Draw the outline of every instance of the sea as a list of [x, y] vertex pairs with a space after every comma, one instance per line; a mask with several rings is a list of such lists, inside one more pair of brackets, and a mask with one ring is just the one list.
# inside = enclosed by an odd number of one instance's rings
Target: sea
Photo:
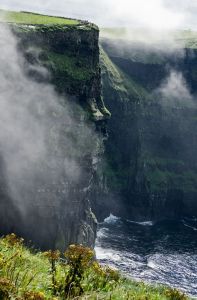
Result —
[[119, 270], [123, 275], [136, 280], [153, 284], [157, 283], [176, 288], [197, 299], [197, 218], [190, 219], [186, 218], [181, 220], [171, 221], [153, 222], [148, 220], [145, 222], [137, 222], [120, 218], [110, 214], [111, 215], [99, 224], [95, 249], [97, 258], [102, 264], [106, 264]]

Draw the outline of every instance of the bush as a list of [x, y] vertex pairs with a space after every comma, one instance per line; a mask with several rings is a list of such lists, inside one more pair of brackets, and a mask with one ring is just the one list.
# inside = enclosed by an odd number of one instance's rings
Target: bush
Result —
[[30, 292], [25, 292], [23, 295], [22, 299], [20, 300], [45, 300], [46, 298], [44, 294], [45, 293], [40, 292], [28, 291]]
[[68, 249], [64, 254], [65, 257], [69, 266], [69, 270], [65, 281], [64, 292], [66, 297], [71, 296], [69, 295], [75, 296], [79, 296], [83, 294], [84, 290], [81, 283], [82, 282], [85, 271], [90, 267], [93, 261], [94, 255], [94, 251], [93, 251], [89, 248], [85, 247], [81, 245], [70, 245]]
[[167, 297], [171, 300], [186, 300], [188, 299], [186, 295], [175, 289], [168, 289], [165, 293]]
[[1, 300], [5, 300], [10, 299], [12, 294], [13, 294], [14, 290], [15, 289], [13, 283], [12, 285], [11, 281], [6, 278], [0, 278], [0, 298]]

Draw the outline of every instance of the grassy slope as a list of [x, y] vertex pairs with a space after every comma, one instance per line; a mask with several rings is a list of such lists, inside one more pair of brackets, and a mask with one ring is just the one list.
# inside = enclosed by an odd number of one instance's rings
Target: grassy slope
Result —
[[126, 74], [115, 65], [111, 60], [108, 55], [101, 46], [100, 49], [100, 54], [101, 62], [103, 67], [103, 71], [105, 69], [110, 79], [112, 87], [118, 92], [124, 94], [128, 97], [133, 97], [133, 99], [143, 99], [148, 97], [148, 92], [144, 87], [133, 80], [130, 76]]
[[45, 25], [55, 24], [62, 25], [76, 25], [80, 24], [80, 21], [76, 20], [59, 17], [56, 17], [38, 14], [34, 13], [24, 12], [20, 12], [8, 11], [0, 10], [0, 21], [2, 22], [6, 22], [22, 24], [26, 24]]
[[[24, 300], [65, 299], [69, 299], [58, 295], [54, 296], [52, 294], [52, 282], [51, 265], [46, 255], [46, 253], [36, 252], [27, 248], [20, 242], [18, 243], [16, 238], [12, 236], [7, 238], [0, 238], [0, 299], [5, 300], [9, 298], [2, 298], [2, 290], [7, 290], [12, 296], [12, 300], [16, 299], [20, 296], [20, 300]], [[143, 283], [138, 283], [115, 275], [107, 277], [105, 277], [105, 271], [98, 264], [94, 269], [90, 267], [86, 270], [82, 283], [84, 291], [83, 296], [74, 299], [90, 299], [95, 299], [134, 300], [184, 300], [189, 299], [178, 291], [169, 289], [161, 286], [150, 286]], [[64, 283], [69, 268], [68, 265], [63, 264], [62, 260], [57, 260], [56, 265], [56, 276], [57, 280]], [[22, 296], [28, 292], [32, 296]], [[106, 285], [102, 283], [106, 281]]]

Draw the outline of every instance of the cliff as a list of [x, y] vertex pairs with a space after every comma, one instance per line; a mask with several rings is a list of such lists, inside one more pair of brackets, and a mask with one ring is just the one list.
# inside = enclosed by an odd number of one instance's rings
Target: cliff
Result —
[[[7, 24], [17, 40], [17, 48], [24, 58], [23, 71], [29, 79], [40, 84], [53, 86], [57, 95], [61, 99], [62, 111], [55, 108], [47, 112], [51, 122], [47, 121], [48, 130], [46, 135], [48, 156], [38, 167], [39, 175], [30, 187], [18, 175], [17, 183], [24, 192], [21, 200], [28, 203], [24, 218], [10, 193], [4, 158], [0, 157], [1, 170], [0, 195], [1, 200], [0, 221], [1, 233], [8, 233], [13, 231], [43, 248], [64, 248], [71, 243], [81, 243], [93, 247], [96, 234], [96, 220], [91, 208], [101, 220], [110, 213], [132, 219], [138, 220], [192, 217], [197, 215], [196, 193], [197, 177], [197, 164], [195, 152], [197, 147], [196, 130], [196, 103], [195, 96], [197, 92], [196, 75], [197, 62], [196, 38], [188, 39], [187, 45], [168, 51], [135, 43], [124, 40], [102, 39], [99, 54], [99, 30], [95, 25], [84, 21], [53, 17], [28, 13], [0, 12], [1, 26]], [[70, 115], [72, 120], [64, 119], [68, 101], [71, 105]], [[106, 139], [106, 122], [108, 118], [108, 139]], [[99, 164], [105, 147], [105, 159]], [[39, 115], [42, 116], [42, 104], [39, 109]], [[79, 167], [81, 176], [75, 176]], [[173, 86], [179, 93], [173, 93]], [[106, 109], [104, 101], [111, 111]], [[74, 109], [71, 104], [78, 104]]]
[[[197, 109], [196, 98], [197, 86], [196, 81], [197, 59], [197, 52], [195, 48], [195, 39], [187, 45], [172, 49], [150, 46], [126, 40], [121, 40], [115, 39], [103, 38], [101, 43], [103, 48], [101, 57], [104, 98], [112, 114], [108, 127], [109, 137], [106, 143], [107, 164], [102, 178], [104, 194], [100, 196], [95, 209], [102, 218], [111, 212], [116, 215], [136, 220], [156, 220], [180, 218], [197, 216], [196, 188], [197, 184], [197, 162], [195, 153], [197, 148], [196, 131], [197, 127], [196, 118]], [[105, 204], [107, 214], [102, 208]]]
[[[101, 79], [99, 59], [99, 48], [98, 44], [99, 32], [98, 28], [93, 24], [76, 20], [44, 16], [36, 14], [8, 12], [4, 13], [1, 25], [7, 24], [17, 39], [17, 47], [25, 59], [24, 72], [28, 78], [40, 84], [51, 84], [61, 99], [65, 99], [65, 107], [68, 99], [71, 103], [77, 103], [82, 109], [71, 107], [71, 116], [75, 121], [64, 120], [64, 108], [60, 111], [49, 111], [50, 120], [46, 138], [48, 155], [46, 160], [38, 168], [38, 177], [28, 190], [23, 178], [18, 178], [19, 184], [23, 191], [23, 201], [29, 203], [24, 216], [23, 216], [11, 196], [7, 187], [6, 176], [3, 159], [1, 165], [1, 191], [0, 230], [2, 234], [13, 231], [29, 240], [33, 241], [39, 247], [46, 249], [59, 247], [63, 249], [70, 243], [82, 243], [89, 246], [94, 246], [96, 231], [96, 219], [91, 210], [89, 195], [94, 184], [94, 174], [97, 167], [97, 162], [102, 154], [102, 141], [105, 128], [105, 121], [111, 115], [105, 107], [101, 94]], [[81, 175], [77, 180], [71, 176], [72, 172], [77, 173], [75, 165], [79, 166]], [[39, 67], [44, 68], [47, 72], [39, 72]], [[65, 170], [65, 160], [67, 168], [72, 170]], [[42, 102], [40, 107], [42, 111]], [[64, 103], [60, 104], [64, 107]]]

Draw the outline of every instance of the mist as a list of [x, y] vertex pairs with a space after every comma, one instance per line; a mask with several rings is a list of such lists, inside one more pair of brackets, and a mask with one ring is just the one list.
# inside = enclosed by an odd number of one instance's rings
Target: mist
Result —
[[182, 106], [192, 106], [195, 104], [195, 100], [189, 89], [189, 87], [186, 80], [183, 75], [182, 72], [171, 69], [168, 76], [164, 79], [160, 86], [156, 89], [155, 94], [160, 95], [161, 102], [165, 105], [172, 106], [177, 106], [175, 105]]
[[45, 79], [50, 76], [47, 70], [36, 65], [32, 66], [28, 65], [19, 51], [16, 39], [8, 27], [4, 26], [0, 26], [0, 46], [1, 52], [0, 63], [0, 161], [4, 168], [2, 171], [6, 182], [8, 193], [14, 207], [18, 209], [22, 218], [29, 216], [33, 216], [35, 210], [44, 215], [46, 206], [53, 207], [53, 213], [55, 213], [55, 208], [60, 209], [58, 201], [68, 201], [68, 182], [75, 187], [79, 186], [81, 182], [86, 175], [83, 165], [84, 161], [84, 157], [92, 157], [96, 156], [96, 152], [102, 145], [100, 138], [94, 131], [94, 126], [86, 122], [83, 109], [72, 100], [67, 97], [61, 97], [55, 92], [54, 87], [48, 84], [46, 80], [39, 82], [32, 79], [28, 76], [32, 68]]

